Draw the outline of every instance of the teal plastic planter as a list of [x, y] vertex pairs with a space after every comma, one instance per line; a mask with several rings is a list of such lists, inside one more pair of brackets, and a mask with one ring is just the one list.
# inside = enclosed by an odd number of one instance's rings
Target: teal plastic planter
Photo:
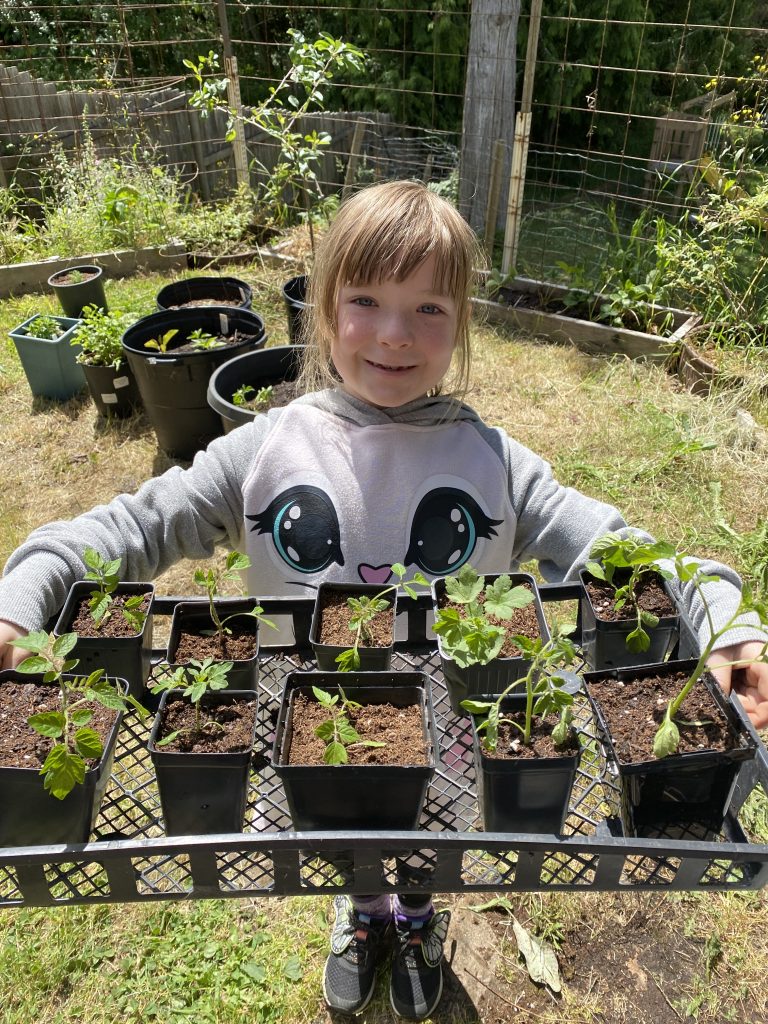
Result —
[[75, 318], [53, 317], [61, 325], [62, 334], [54, 340], [40, 338], [35, 335], [35, 323], [39, 314], [32, 317], [9, 332], [17, 351], [33, 395], [59, 400], [65, 400], [82, 390], [86, 384], [84, 373], [76, 358], [81, 350], [81, 346], [72, 346], [70, 340], [76, 328], [83, 321]]

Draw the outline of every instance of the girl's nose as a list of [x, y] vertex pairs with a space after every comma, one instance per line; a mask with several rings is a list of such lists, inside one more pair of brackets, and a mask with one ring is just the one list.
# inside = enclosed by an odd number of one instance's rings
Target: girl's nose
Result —
[[378, 339], [381, 344], [394, 349], [407, 347], [413, 344], [413, 337], [410, 325], [407, 318], [396, 314], [392, 314], [384, 318], [379, 327]]

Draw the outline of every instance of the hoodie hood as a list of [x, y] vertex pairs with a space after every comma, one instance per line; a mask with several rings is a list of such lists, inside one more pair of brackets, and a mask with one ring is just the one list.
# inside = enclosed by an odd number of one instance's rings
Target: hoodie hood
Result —
[[424, 397], [398, 407], [383, 409], [378, 408], [348, 394], [339, 387], [308, 394], [294, 400], [294, 405], [303, 404], [320, 409], [358, 426], [397, 424], [416, 426], [432, 426], [467, 421], [481, 423], [476, 412], [451, 396]]

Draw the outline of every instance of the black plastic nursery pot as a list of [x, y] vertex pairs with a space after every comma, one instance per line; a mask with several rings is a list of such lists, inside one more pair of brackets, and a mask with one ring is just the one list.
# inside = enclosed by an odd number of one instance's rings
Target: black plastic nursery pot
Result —
[[[478, 797], [485, 831], [514, 833], [561, 834], [568, 812], [569, 802], [579, 758], [578, 754], [547, 758], [503, 758], [489, 756], [482, 748], [482, 734], [475, 728], [481, 719], [473, 717], [473, 745]], [[521, 712], [525, 710], [525, 694], [506, 696], [502, 702], [502, 712]]]
[[[59, 271], [48, 278], [48, 285], [53, 289], [66, 316], [75, 318], [80, 317], [86, 306], [95, 306], [106, 312], [108, 308], [103, 283], [103, 269], [95, 265], [78, 265]], [[74, 272], [78, 272], [88, 279], [77, 282], [66, 279]]]
[[311, 306], [306, 300], [308, 285], [308, 277], [304, 275], [298, 275], [287, 281], [282, 290], [288, 318], [288, 329], [290, 344], [298, 344], [303, 341], [302, 334], [305, 322], [306, 310]]
[[[259, 646], [259, 620], [244, 614], [252, 610], [259, 603], [255, 598], [248, 599], [215, 599], [216, 609], [221, 618], [235, 617], [230, 625], [246, 623], [255, 630], [253, 655], [247, 660], [233, 660], [233, 666], [228, 676], [228, 684], [224, 692], [235, 690], [253, 692], [258, 688], [259, 670], [258, 650]], [[201, 633], [215, 629], [210, 613], [207, 601], [181, 601], [176, 604], [171, 621], [171, 627], [166, 659], [173, 669], [185, 663], [177, 661], [177, 649], [182, 631]]]
[[81, 364], [91, 397], [100, 415], [106, 418], [114, 417], [123, 418], [132, 415], [141, 404], [141, 399], [136, 381], [132, 371], [126, 360], [121, 360], [117, 367], [85, 363]]
[[736, 741], [734, 748], [726, 751], [702, 750], [631, 763], [622, 762], [618, 757], [603, 710], [590, 692], [593, 682], [609, 679], [623, 687], [652, 673], [691, 671], [696, 663], [694, 659], [633, 668], [584, 673], [585, 688], [596, 718], [610, 774], [614, 777], [617, 787], [603, 786], [611, 815], [627, 836], [654, 837], [660, 834], [677, 836], [687, 832], [717, 834], [721, 828], [741, 764], [755, 756], [756, 743], [745, 723], [713, 678], [707, 674], [696, 684], [705, 686], [725, 718]]
[[260, 414], [258, 410], [234, 404], [233, 396], [242, 386], [251, 386], [256, 392], [266, 386], [295, 380], [299, 373], [305, 345], [264, 347], [238, 356], [220, 366], [211, 377], [208, 385], [207, 398], [210, 408], [220, 416], [226, 433], [252, 420]]
[[[153, 633], [152, 600], [141, 633], [123, 637], [97, 636], [92, 637], [80, 636], [70, 656], [79, 659], [78, 671], [87, 674], [101, 667], [108, 677], [117, 677], [127, 681], [130, 695], [141, 701], [144, 695], [146, 682], [151, 668]], [[81, 580], [74, 583], [71, 587], [65, 603], [54, 626], [54, 635], [59, 636], [73, 631], [72, 623], [81, 602], [89, 597], [96, 587], [94, 582]], [[151, 582], [120, 583], [114, 595], [129, 596], [150, 594], [153, 599], [155, 588]]]
[[156, 301], [159, 310], [182, 308], [191, 304], [195, 306], [205, 305], [228, 306], [251, 309], [253, 290], [244, 280], [227, 276], [198, 276], [166, 284], [157, 294]]
[[[410, 830], [417, 828], [434, 771], [437, 746], [429, 676], [422, 672], [390, 673], [318, 673], [297, 672], [287, 675], [277, 722], [272, 758], [273, 768], [282, 782], [295, 831], [346, 829]], [[348, 698], [364, 705], [388, 703], [400, 707], [419, 705], [424, 716], [424, 733], [429, 752], [428, 764], [412, 766], [390, 765], [288, 765], [295, 695], [302, 694], [313, 700], [312, 685], [333, 693], [341, 684]]]
[[[349, 634], [350, 642], [345, 646], [320, 643], [323, 601], [331, 594], [341, 594], [350, 597], [375, 597], [385, 588], [375, 584], [365, 584], [323, 583], [319, 585], [315, 602], [310, 633], [310, 642], [313, 648], [318, 668], [324, 671], [333, 672], [339, 669], [335, 658], [353, 646], [355, 634], [350, 629]], [[359, 646], [360, 671], [386, 671], [390, 669], [392, 656], [394, 649], [394, 630], [397, 612], [397, 591], [392, 589], [385, 597], [392, 611], [392, 639], [390, 644], [384, 647]]]
[[[480, 699], [497, 696], [512, 682], [526, 675], [530, 662], [520, 657], [498, 658], [485, 665], [478, 664], [462, 667], [444, 653], [442, 641], [438, 635], [437, 644], [451, 708], [454, 714], [465, 716], [469, 713], [460, 706], [464, 699]], [[509, 573], [513, 586], [525, 584], [531, 587], [534, 597], [534, 603], [540, 634], [545, 641], [551, 637], [544, 615], [542, 603], [534, 577], [526, 573]], [[445, 580], [439, 577], [432, 584], [433, 608], [437, 611], [445, 591]], [[486, 586], [499, 578], [500, 574], [484, 574]]]
[[[649, 650], [631, 653], [626, 644], [627, 635], [636, 628], [636, 619], [612, 621], [598, 617], [586, 589], [586, 583], [594, 579], [587, 570], [581, 570], [580, 575], [583, 591], [580, 603], [582, 630], [582, 647], [587, 665], [594, 671], [661, 663], [673, 652], [679, 636], [679, 614], [660, 618], [658, 625], [652, 628], [644, 627], [650, 638]], [[659, 578], [664, 590], [677, 607], [676, 601], [666, 581]]]
[[[149, 419], [157, 435], [159, 447], [175, 458], [190, 459], [223, 431], [221, 419], [209, 406], [206, 397], [210, 377], [216, 369], [233, 357], [262, 347], [266, 340], [262, 317], [250, 310], [219, 306], [160, 311], [143, 318], [125, 331], [122, 343]], [[196, 328], [214, 335], [232, 336], [236, 331], [244, 335], [243, 341], [213, 349], [177, 352]], [[178, 330], [165, 353], [144, 347], [147, 341], [160, 338], [170, 330]]]
[[[117, 738], [122, 718], [122, 712], [117, 712], [117, 716], [105, 742], [102, 757], [96, 765], [86, 770], [83, 783], [75, 785], [70, 793], [61, 801], [45, 790], [43, 777], [38, 768], [0, 767], [0, 847], [86, 843], [94, 826], [111, 774]], [[42, 683], [42, 676], [25, 675], [13, 670], [5, 670], [0, 673], [0, 687], [6, 682]]]
[[[204, 835], [242, 832], [247, 800], [253, 745], [258, 721], [258, 706], [254, 715], [253, 731], [249, 748], [241, 752], [184, 753], [165, 750], [157, 745], [165, 707], [169, 700], [186, 700], [179, 689], [164, 692], [149, 737], [148, 748], [155, 771], [166, 835]], [[202, 706], [240, 702], [255, 703], [258, 699], [253, 691], [227, 691], [203, 695]]]

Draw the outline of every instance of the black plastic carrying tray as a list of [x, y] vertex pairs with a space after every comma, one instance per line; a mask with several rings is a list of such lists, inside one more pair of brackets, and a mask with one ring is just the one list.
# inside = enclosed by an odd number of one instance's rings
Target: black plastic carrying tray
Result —
[[[768, 845], [750, 844], [738, 819], [743, 803], [758, 785], [768, 792], [768, 753], [761, 743], [756, 758], [742, 765], [721, 834], [689, 833], [645, 839], [627, 838], [605, 813], [614, 783], [597, 743], [584, 744], [563, 837], [482, 832], [478, 816], [470, 723], [451, 714], [430, 627], [431, 602], [428, 596], [400, 601], [393, 667], [426, 671], [431, 677], [440, 758], [418, 831], [401, 832], [293, 832], [282, 787], [269, 760], [283, 678], [290, 671], [315, 668], [308, 639], [313, 603], [309, 598], [260, 598], [267, 616], [290, 626], [296, 641], [289, 646], [262, 648], [259, 689], [259, 725], [244, 832], [215, 836], [165, 837], [152, 765], [146, 747], [151, 721], [128, 713], [121, 730], [113, 773], [90, 844], [0, 849], [0, 906], [52, 906], [69, 904], [353, 892], [572, 891], [758, 889], [768, 884]], [[541, 587], [545, 603], [577, 602], [581, 592], [579, 583]], [[597, 738], [584, 700], [577, 701], [577, 724], [588, 740]], [[692, 630], [684, 624], [678, 654], [683, 657], [697, 652]], [[157, 598], [153, 606], [154, 615], [170, 615], [179, 598]], [[575, 605], [561, 608], [574, 620]], [[262, 642], [269, 641], [269, 630], [262, 630]]]

